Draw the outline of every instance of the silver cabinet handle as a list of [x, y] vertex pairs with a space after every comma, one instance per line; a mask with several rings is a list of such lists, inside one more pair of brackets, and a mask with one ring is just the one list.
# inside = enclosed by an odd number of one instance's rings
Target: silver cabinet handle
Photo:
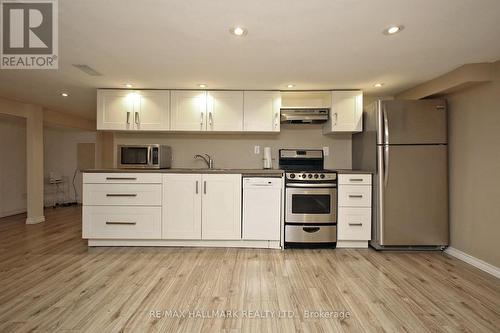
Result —
[[135, 124], [137, 124], [137, 126], [140, 122], [139, 112], [135, 112], [134, 115], [135, 120]]
[[127, 124], [130, 124], [130, 111], [127, 111], [126, 115], [127, 117], [127, 121], [126, 119]]
[[360, 223], [349, 223], [349, 226], [361, 226], [364, 224]]
[[349, 198], [361, 198], [364, 196], [362, 195], [349, 195]]
[[211, 126], [212, 128], [213, 124], [213, 116], [212, 112], [210, 112], [208, 113], [209, 119], [209, 126]]
[[203, 116], [204, 116], [204, 112], [202, 110], [200, 117], [200, 126], [203, 126], [204, 121]]
[[205, 180], [204, 182], [204, 189], [203, 190], [205, 195], [207, 192], [207, 184]]
[[136, 225], [136, 222], [128, 221], [106, 221], [106, 224], [109, 225]]
[[137, 194], [131, 194], [133, 193], [127, 194], [129, 193], [125, 193], [109, 194], [109, 193], [105, 195], [108, 197], [137, 197]]
[[334, 112], [335, 120], [334, 126], [336, 126], [338, 122], [338, 113], [336, 112]]
[[349, 181], [359, 182], [364, 180], [361, 178], [350, 178]]
[[275, 114], [274, 121], [274, 128], [277, 128], [278, 127], [278, 123], [277, 120], [278, 122], [279, 113], [276, 112]]
[[106, 177], [106, 180], [137, 180], [137, 178], [135, 177]]
[[199, 181], [196, 181], [196, 188], [195, 186], [196, 190], [196, 194], [200, 193], [199, 192]]

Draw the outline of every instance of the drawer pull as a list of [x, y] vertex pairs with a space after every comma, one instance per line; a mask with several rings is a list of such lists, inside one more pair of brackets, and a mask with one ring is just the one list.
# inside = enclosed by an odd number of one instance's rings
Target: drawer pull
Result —
[[361, 198], [364, 196], [362, 195], [349, 195], [349, 198]]
[[136, 222], [130, 221], [106, 221], [106, 225], [136, 225]]
[[302, 228], [304, 232], [310, 233], [314, 233], [319, 231], [320, 229], [320, 227], [304, 227]]
[[364, 224], [362, 223], [349, 223], [349, 226], [361, 226]]
[[358, 182], [360, 182], [364, 180], [361, 178], [350, 178], [349, 181]]
[[106, 177], [106, 180], [137, 180], [137, 178], [135, 177]]
[[127, 193], [119, 194], [109, 194], [109, 193], [105, 195], [108, 197], [137, 197], [137, 194], [130, 194], [132, 193], [128, 194]]

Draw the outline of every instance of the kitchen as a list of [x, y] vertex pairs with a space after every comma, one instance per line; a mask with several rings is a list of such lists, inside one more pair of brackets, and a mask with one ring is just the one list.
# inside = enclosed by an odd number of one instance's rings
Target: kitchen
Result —
[[[495, 38], [500, 33], [496, 20], [500, 6], [488, 0], [471, 3], [411, 1], [405, 6], [386, 0], [376, 5], [367, 1], [347, 3], [342, 1], [249, 3], [223, 1], [211, 4], [176, 1], [150, 4], [47, 1], [59, 21], [57, 43], [50, 44], [59, 68], [21, 69], [5, 63], [0, 71], [0, 150], [4, 158], [0, 164], [0, 282], [0, 331], [243, 331], [461, 331], [496, 332], [500, 326], [500, 266], [498, 246], [498, 154], [494, 154], [498, 141], [499, 51]], [[0, 5], [11, 21], [24, 9], [5, 0]], [[34, 28], [30, 33], [44, 43], [47, 37]], [[22, 41], [6, 32], [9, 47]]]

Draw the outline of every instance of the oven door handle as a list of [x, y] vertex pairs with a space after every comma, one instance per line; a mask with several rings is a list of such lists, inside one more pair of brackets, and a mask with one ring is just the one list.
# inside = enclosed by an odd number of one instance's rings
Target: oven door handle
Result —
[[297, 188], [336, 188], [337, 186], [336, 184], [326, 183], [288, 183], [287, 182], [286, 187]]

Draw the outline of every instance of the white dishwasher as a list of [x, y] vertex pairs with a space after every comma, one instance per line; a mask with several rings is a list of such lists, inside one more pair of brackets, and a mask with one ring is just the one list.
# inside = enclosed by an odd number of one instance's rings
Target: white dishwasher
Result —
[[281, 212], [282, 178], [260, 177], [243, 177], [243, 239], [250, 240], [280, 240]]

